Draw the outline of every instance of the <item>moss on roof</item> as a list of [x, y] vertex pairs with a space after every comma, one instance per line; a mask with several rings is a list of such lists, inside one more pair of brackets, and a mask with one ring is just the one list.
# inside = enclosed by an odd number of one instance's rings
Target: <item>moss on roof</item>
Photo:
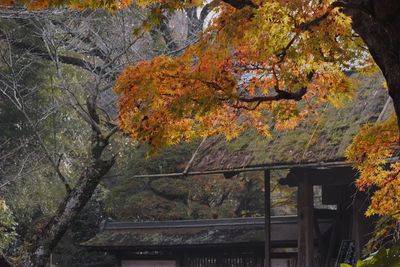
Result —
[[320, 111], [320, 119], [316, 121], [306, 121], [293, 130], [279, 131], [273, 131], [271, 140], [260, 136], [253, 128], [246, 131], [237, 138], [229, 142], [220, 136], [211, 138], [204, 144], [195, 160], [191, 170], [222, 169], [252, 165], [294, 163], [315, 162], [341, 160], [344, 158], [344, 152], [354, 136], [365, 123], [376, 121], [389, 97], [384, 87], [384, 79], [380, 74], [364, 77], [354, 74], [353, 78], [357, 78], [359, 87], [354, 98], [346, 103], [343, 107], [338, 109], [329, 104]]
[[153, 247], [181, 245], [201, 245], [233, 243], [258, 242], [263, 242], [263, 227], [258, 226], [258, 227], [248, 230], [234, 227], [222, 229], [211, 228], [191, 229], [165, 229], [161, 231], [151, 230], [107, 230], [99, 234], [94, 238], [83, 244], [87, 246], [98, 247]]
[[[82, 245], [97, 248], [102, 248], [107, 250], [128, 248], [133, 250], [150, 249], [166, 249], [174, 247], [182, 247], [224, 245], [228, 246], [241, 244], [258, 243], [263, 244], [265, 235], [264, 232], [264, 217], [257, 218], [244, 218], [212, 220], [178, 221], [134, 223], [123, 223], [117, 222], [111, 223], [111, 227], [106, 225], [105, 229], [93, 238]], [[296, 247], [297, 241], [298, 229], [296, 216], [285, 216], [283, 217], [271, 217], [271, 224], [272, 241], [275, 245], [283, 242], [290, 243]], [[332, 220], [323, 219], [319, 221], [322, 233], [325, 233], [330, 227]]]

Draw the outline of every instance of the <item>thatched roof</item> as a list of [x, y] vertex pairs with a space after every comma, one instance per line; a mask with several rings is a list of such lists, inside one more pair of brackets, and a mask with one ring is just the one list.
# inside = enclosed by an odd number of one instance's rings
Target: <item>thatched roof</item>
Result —
[[[249, 244], [264, 245], [264, 217], [246, 218], [203, 220], [171, 221], [157, 222], [130, 223], [126, 222], [111, 222], [107, 223], [102, 231], [92, 239], [82, 244], [86, 246], [99, 249], [112, 250], [126, 249], [128, 248], [132, 251], [166, 249], [191, 247], [235, 246]], [[297, 246], [297, 241], [298, 229], [296, 216], [281, 216], [279, 217], [271, 217], [272, 246]], [[322, 233], [326, 232], [331, 222], [330, 218], [319, 220]]]
[[344, 159], [344, 152], [354, 136], [365, 123], [376, 122], [380, 115], [386, 115], [392, 112], [392, 105], [384, 105], [390, 100], [387, 92], [384, 88], [384, 78], [378, 74], [373, 76], [365, 77], [354, 76], [359, 80], [359, 88], [355, 97], [341, 108], [337, 109], [329, 104], [320, 111], [320, 121], [307, 121], [293, 130], [281, 131], [273, 131], [273, 136], [270, 140], [262, 137], [254, 130], [250, 129], [237, 138], [228, 142], [222, 137], [209, 138], [201, 147], [191, 167], [191, 171], [219, 169], [229, 169], [253, 165], [297, 164], [302, 163], [340, 161]]

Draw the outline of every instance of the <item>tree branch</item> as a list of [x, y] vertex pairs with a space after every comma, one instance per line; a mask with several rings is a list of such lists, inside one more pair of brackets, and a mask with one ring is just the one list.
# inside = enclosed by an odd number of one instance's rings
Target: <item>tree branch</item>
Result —
[[[277, 84], [274, 88], [277, 94], [270, 96], [254, 96], [250, 97], [246, 96], [239, 97], [239, 101], [248, 103], [259, 102], [276, 101], [281, 100], [289, 100], [300, 101], [302, 98], [307, 92], [307, 86], [304, 86], [298, 90], [294, 92], [292, 92], [284, 90], [278, 89], [280, 88]], [[313, 71], [307, 75], [307, 81], [311, 81], [314, 75]]]
[[251, 1], [253, 0], [224, 0], [222, 1], [230, 5], [235, 8], [240, 9], [245, 8], [243, 7], [249, 6], [254, 8], [258, 7]]
[[239, 97], [239, 101], [249, 103], [256, 102], [263, 102], [272, 101], [285, 100], [289, 100], [300, 101], [307, 91], [307, 87], [302, 87], [301, 89], [295, 92], [291, 92], [282, 90], [280, 90], [278, 94], [271, 96], [264, 96], [244, 97]]
[[[4, 32], [0, 30], [0, 40], [6, 40], [16, 49], [21, 50], [28, 51], [32, 54], [46, 60], [53, 60], [47, 51], [31, 45], [22, 41], [8, 38]], [[97, 73], [101, 71], [101, 67], [96, 67], [91, 63], [76, 57], [66, 56], [58, 56], [59, 61], [62, 63], [79, 67], [88, 71]]]

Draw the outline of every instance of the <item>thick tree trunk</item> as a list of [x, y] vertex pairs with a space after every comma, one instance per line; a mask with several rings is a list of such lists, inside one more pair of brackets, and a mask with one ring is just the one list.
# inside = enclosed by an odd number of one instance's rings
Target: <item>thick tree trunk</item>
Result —
[[384, 75], [387, 82], [389, 93], [393, 100], [395, 110], [398, 120], [399, 127], [400, 125], [400, 0], [351, 0], [352, 4], [360, 7], [346, 10], [351, 16], [353, 21], [353, 28], [361, 37], [365, 42], [372, 56]]
[[49, 261], [50, 254], [63, 236], [72, 222], [90, 199], [99, 183], [101, 178], [106, 174], [113, 164], [113, 160], [107, 161], [100, 160], [91, 164], [86, 169], [81, 175], [75, 187], [62, 203], [60, 205], [56, 214], [44, 229], [42, 235], [34, 246], [34, 250], [29, 260], [29, 264], [23, 264], [26, 266], [45, 266]]
[[109, 139], [113, 133], [108, 134], [107, 136], [103, 136], [99, 127], [100, 120], [96, 112], [96, 97], [93, 97], [88, 100], [88, 113], [92, 122], [92, 128], [91, 145], [87, 167], [83, 170], [78, 179], [75, 186], [60, 205], [56, 213], [40, 233], [42, 234], [34, 240], [29, 240], [30, 245], [30, 251], [27, 256], [19, 266], [26, 267], [32, 266], [39, 267], [45, 266], [49, 261], [50, 255], [60, 240], [68, 229], [70, 225], [87, 203], [93, 194], [101, 179], [110, 169], [114, 163], [114, 159], [106, 160], [101, 159], [103, 151], [107, 147]]

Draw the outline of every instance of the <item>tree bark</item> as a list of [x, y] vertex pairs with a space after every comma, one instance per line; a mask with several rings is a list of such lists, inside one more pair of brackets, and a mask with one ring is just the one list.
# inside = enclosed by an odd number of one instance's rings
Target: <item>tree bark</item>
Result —
[[361, 8], [353, 8], [344, 11], [352, 17], [353, 25], [353, 29], [359, 34], [366, 44], [374, 60], [381, 70], [386, 80], [388, 88], [389, 94], [393, 100], [394, 106], [400, 128], [400, 1], [396, 0], [352, 0], [351, 3]]
[[49, 258], [52, 251], [63, 236], [72, 222], [83, 208], [93, 194], [102, 177], [106, 174], [113, 164], [113, 160], [107, 161], [100, 160], [89, 165], [81, 175], [76, 186], [63, 202], [60, 205], [57, 213], [43, 230], [43, 234], [35, 245], [33, 254], [29, 264], [25, 264], [25, 266], [35, 266], [39, 267], [44, 266], [49, 262]]
[[56, 213], [43, 229], [40, 235], [34, 240], [30, 240], [30, 251], [27, 258], [23, 260], [19, 266], [25, 267], [29, 267], [33, 266], [38, 267], [46, 266], [49, 261], [50, 255], [73, 221], [84, 207], [92, 196], [102, 177], [110, 170], [114, 163], [114, 158], [107, 160], [102, 160], [102, 154], [107, 146], [112, 133], [108, 134], [107, 136], [103, 136], [99, 128], [100, 119], [97, 114], [95, 105], [97, 97], [93, 97], [88, 100], [88, 112], [92, 121], [92, 126], [91, 147], [89, 157], [89, 161], [86, 167], [80, 175], [75, 186], [60, 205]]

